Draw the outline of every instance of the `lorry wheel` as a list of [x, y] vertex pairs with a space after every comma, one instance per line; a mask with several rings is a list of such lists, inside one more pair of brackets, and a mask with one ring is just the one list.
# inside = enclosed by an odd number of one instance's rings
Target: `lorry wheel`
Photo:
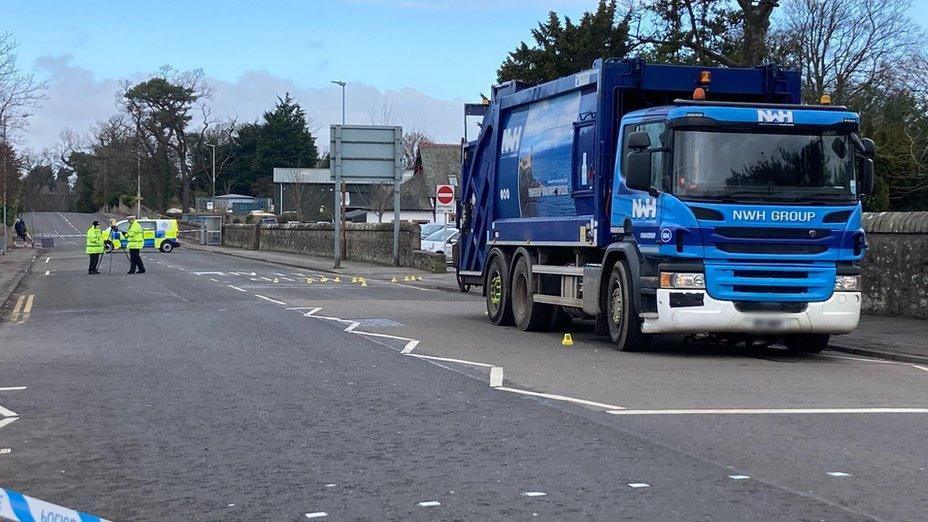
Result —
[[501, 326], [513, 325], [513, 319], [510, 298], [510, 285], [507, 264], [502, 255], [497, 255], [492, 258], [487, 271], [486, 282], [486, 305], [488, 316], [493, 324]]
[[166, 241], [161, 244], [159, 250], [164, 253], [169, 253], [173, 251], [173, 245]]
[[633, 351], [647, 349], [650, 344], [650, 335], [641, 332], [641, 320], [631, 295], [631, 284], [628, 270], [623, 261], [618, 261], [613, 267], [610, 276], [605, 297], [607, 301], [606, 304], [607, 320], [610, 337], [618, 350], [623, 351]]
[[784, 343], [789, 351], [795, 353], [819, 353], [827, 347], [831, 336], [827, 334], [797, 334], [784, 337]]
[[531, 268], [527, 256], [522, 255], [517, 259], [512, 281], [512, 310], [514, 322], [519, 329], [525, 331], [537, 331], [550, 327], [552, 320], [553, 306], [542, 303], [534, 303], [533, 297]]

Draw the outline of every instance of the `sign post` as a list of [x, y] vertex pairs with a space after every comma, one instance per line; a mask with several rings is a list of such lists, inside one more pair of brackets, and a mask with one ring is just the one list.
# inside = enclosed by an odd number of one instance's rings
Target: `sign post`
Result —
[[449, 214], [454, 213], [455, 209], [454, 201], [455, 197], [455, 193], [454, 186], [450, 185], [437, 185], [436, 190], [436, 212], [440, 213]]
[[394, 185], [394, 242], [393, 262], [395, 266], [399, 266], [400, 192], [400, 184], [402, 180], [402, 127], [394, 126], [348, 125], [332, 125], [330, 133], [331, 175], [334, 182], [335, 204], [334, 210], [335, 216], [335, 254], [334, 267], [339, 268], [342, 255], [342, 245], [340, 240], [342, 220], [342, 191], [343, 183], [355, 182], [380, 183], [392, 180]]

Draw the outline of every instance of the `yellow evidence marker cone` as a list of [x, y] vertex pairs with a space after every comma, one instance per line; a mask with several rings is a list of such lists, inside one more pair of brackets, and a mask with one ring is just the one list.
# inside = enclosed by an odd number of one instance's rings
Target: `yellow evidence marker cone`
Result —
[[422, 276], [416, 276], [416, 280], [420, 282], [423, 281]]
[[275, 277], [273, 280], [273, 283], [279, 283], [279, 279]]
[[360, 281], [358, 277], [352, 277], [351, 283], [359, 283]]
[[366, 281], [364, 280], [362, 280], [360, 286], [365, 287], [367, 287], [368, 286]]
[[399, 280], [395, 277], [392, 277], [391, 279], [391, 283], [397, 283], [398, 281]]
[[328, 282], [328, 278], [326, 276], [322, 276], [319, 281], [323, 283]]
[[313, 281], [313, 279], [309, 277], [306, 278], [306, 283], [309, 284], [311, 284]]
[[340, 283], [341, 281], [339, 276], [336, 276], [333, 281], [336, 283]]
[[565, 333], [561, 343], [564, 346], [573, 346], [574, 342], [573, 343], [572, 337], [570, 333]]

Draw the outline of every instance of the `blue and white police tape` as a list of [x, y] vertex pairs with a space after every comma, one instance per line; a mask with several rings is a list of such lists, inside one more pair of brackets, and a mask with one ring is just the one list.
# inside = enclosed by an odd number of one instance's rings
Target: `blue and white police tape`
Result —
[[96, 516], [83, 513], [47, 502], [26, 496], [16, 491], [0, 488], [0, 520], [9, 520], [17, 522], [107, 522], [106, 520]]

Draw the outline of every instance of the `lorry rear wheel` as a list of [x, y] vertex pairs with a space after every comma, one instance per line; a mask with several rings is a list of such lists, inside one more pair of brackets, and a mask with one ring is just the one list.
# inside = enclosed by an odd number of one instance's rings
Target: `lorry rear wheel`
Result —
[[510, 298], [510, 284], [508, 274], [508, 267], [502, 255], [492, 256], [487, 272], [486, 285], [486, 307], [488, 316], [493, 324], [501, 326], [512, 325], [513, 319]]
[[628, 270], [623, 261], [618, 261], [612, 268], [606, 292], [606, 304], [607, 320], [610, 337], [618, 350], [623, 351], [633, 351], [647, 349], [650, 344], [650, 335], [641, 332], [641, 320], [632, 298], [632, 287]]
[[827, 347], [831, 336], [827, 334], [797, 334], [784, 337], [784, 343], [789, 351], [795, 353], [819, 353]]
[[550, 326], [552, 321], [553, 306], [542, 303], [534, 303], [533, 297], [531, 268], [527, 256], [520, 256], [516, 263], [512, 281], [512, 308], [514, 322], [519, 329], [525, 331], [538, 331]]

